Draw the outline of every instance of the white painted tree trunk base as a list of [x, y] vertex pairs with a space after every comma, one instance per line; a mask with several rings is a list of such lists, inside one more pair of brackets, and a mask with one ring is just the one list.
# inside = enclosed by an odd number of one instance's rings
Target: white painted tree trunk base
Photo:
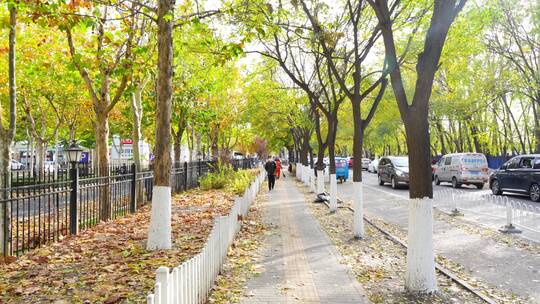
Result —
[[409, 292], [416, 293], [431, 293], [437, 290], [437, 284], [435, 272], [435, 261], [433, 239], [433, 228], [432, 199], [426, 198], [424, 199], [416, 199], [410, 200], [409, 205], [408, 238], [407, 261], [407, 266], [405, 282], [406, 288]]
[[317, 192], [315, 193], [319, 194], [324, 193], [324, 171], [322, 170], [317, 170]]
[[337, 204], [337, 183], [336, 174], [330, 174], [330, 212], [332, 212], [332, 213], [336, 212], [338, 207]]
[[354, 193], [353, 200], [353, 207], [354, 211], [353, 220], [353, 232], [355, 238], [364, 238], [365, 234], [363, 218], [363, 182], [353, 182]]
[[313, 172], [313, 169], [310, 169], [310, 192], [315, 193], [316, 191], [315, 180], [316, 178]]
[[171, 221], [171, 188], [164, 186], [154, 186], [153, 188], [151, 212], [151, 220], [149, 228], [147, 246], [147, 250], [155, 250], [170, 249], [172, 246]]

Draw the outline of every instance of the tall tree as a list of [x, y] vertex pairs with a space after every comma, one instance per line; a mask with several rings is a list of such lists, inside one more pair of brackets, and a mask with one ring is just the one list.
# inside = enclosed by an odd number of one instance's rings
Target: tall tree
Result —
[[433, 197], [433, 192], [431, 178], [431, 165], [429, 125], [428, 119], [430, 98], [435, 74], [439, 66], [439, 61], [449, 29], [458, 14], [465, 4], [467, 0], [434, 0], [432, 13], [425, 39], [423, 49], [419, 54], [416, 66], [416, 83], [411, 104], [406, 93], [398, 58], [394, 37], [393, 18], [392, 14], [396, 11], [389, 8], [388, 0], [367, 0], [377, 15], [384, 43], [386, 59], [389, 67], [392, 87], [406, 131], [409, 156], [410, 184], [410, 198], [414, 199], [409, 205], [409, 219], [407, 261], [406, 288], [413, 292], [431, 292], [436, 290], [436, 282], [434, 262], [432, 205], [430, 200], [425, 201], [421, 199]]
[[[363, 218], [362, 166], [364, 135], [365, 130], [371, 121], [382, 98], [387, 85], [387, 71], [383, 69], [379, 71], [370, 71], [364, 63], [381, 34], [376, 22], [372, 21], [372, 15], [366, 2], [362, 0], [358, 1], [347, 0], [343, 8], [345, 18], [339, 17], [339, 20], [326, 24], [320, 21], [328, 19], [320, 16], [319, 8], [323, 5], [314, 1], [311, 9], [305, 1], [301, 0], [302, 9], [308, 18], [314, 34], [314, 38], [318, 40], [328, 65], [329, 70], [346, 97], [351, 101], [354, 127], [353, 140], [353, 156], [355, 160], [353, 164], [354, 200], [355, 215], [354, 220], [354, 233], [356, 237], [364, 237]], [[363, 119], [361, 107], [372, 92], [378, 89], [378, 93], [371, 104], [367, 115]], [[351, 78], [352, 84], [348, 83]]]
[[[0, 105], [0, 188], [8, 188], [10, 184], [11, 154], [11, 146], [16, 132], [17, 110], [16, 61], [17, 14], [18, 10], [17, 8], [18, 2], [12, 1], [7, 2], [9, 14], [9, 53], [8, 57], [9, 107], [8, 121], [6, 125], [4, 124], [2, 107]], [[4, 253], [9, 251], [9, 240], [8, 238], [11, 219], [11, 215], [9, 203], [5, 203], [0, 206], [0, 251]], [[0, 198], [7, 199], [9, 195], [7, 191], [0, 191]]]
[[[65, 28], [69, 49], [73, 64], [79, 72], [91, 97], [95, 116], [94, 129], [95, 133], [97, 156], [97, 166], [100, 176], [105, 177], [109, 176], [109, 148], [108, 144], [109, 134], [109, 116], [112, 110], [121, 99], [129, 81], [134, 33], [134, 22], [122, 22], [121, 30], [111, 32], [118, 22], [118, 16], [113, 15], [114, 7], [104, 6], [98, 6], [93, 11], [96, 15], [77, 23], [68, 24]], [[100, 218], [105, 221], [111, 218], [111, 205], [109, 199], [109, 187], [101, 187], [100, 198], [101, 203]], [[81, 52], [75, 42], [74, 30], [83, 29], [81, 36], [87, 42], [81, 44]], [[93, 24], [94, 30], [90, 31], [87, 27], [87, 23]], [[88, 53], [93, 52], [94, 58], [89, 58]], [[112, 87], [116, 90], [112, 96]], [[92, 39], [96, 43], [91, 43]]]
[[148, 250], [170, 249], [172, 245], [171, 224], [171, 193], [170, 180], [171, 158], [171, 133], [172, 99], [173, 89], [172, 85], [173, 75], [173, 23], [175, 0], [157, 0], [157, 24], [158, 28], [157, 37], [158, 46], [157, 47], [158, 58], [157, 71], [157, 86], [155, 146], [154, 179], [151, 218], [147, 246]]
[[527, 97], [531, 102], [531, 108], [534, 120], [535, 153], [540, 153], [540, 55], [538, 51], [540, 47], [540, 16], [538, 12], [540, 5], [538, 2], [533, 2], [499, 0], [497, 3], [500, 10], [500, 14], [495, 21], [495, 29], [489, 34], [487, 43], [490, 50], [495, 54], [502, 57], [513, 69], [520, 77], [519, 82], [512, 88], [504, 88], [519, 92]]

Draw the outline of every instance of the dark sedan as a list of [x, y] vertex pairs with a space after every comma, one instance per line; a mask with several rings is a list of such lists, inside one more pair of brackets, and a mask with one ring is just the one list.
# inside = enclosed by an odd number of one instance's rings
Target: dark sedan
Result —
[[408, 156], [389, 156], [387, 157], [382, 157], [379, 162], [378, 167], [378, 179], [379, 185], [383, 186], [385, 182], [389, 182], [394, 189], [398, 188], [400, 184], [409, 185], [409, 171]]
[[489, 183], [493, 194], [500, 195], [504, 192], [527, 194], [533, 202], [540, 202], [540, 154], [535, 154], [533, 155], [522, 155], [514, 157], [501, 166], [500, 168], [491, 174]]

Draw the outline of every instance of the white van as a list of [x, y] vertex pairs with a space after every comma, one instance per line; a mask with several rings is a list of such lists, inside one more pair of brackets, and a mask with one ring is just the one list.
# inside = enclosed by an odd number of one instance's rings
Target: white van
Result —
[[445, 155], [438, 161], [434, 174], [434, 180], [436, 185], [438, 185], [442, 182], [450, 182], [454, 188], [457, 188], [464, 184], [475, 185], [478, 189], [482, 189], [489, 178], [489, 172], [487, 160], [484, 154], [478, 153], [455, 153]]

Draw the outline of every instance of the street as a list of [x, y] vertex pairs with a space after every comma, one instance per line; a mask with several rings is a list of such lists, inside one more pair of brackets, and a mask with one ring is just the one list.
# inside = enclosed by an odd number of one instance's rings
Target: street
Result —
[[[473, 186], [463, 186], [458, 189], [453, 189], [449, 183], [443, 183], [438, 186], [433, 183], [434, 199], [434, 206], [443, 211], [449, 213], [456, 207], [463, 216], [462, 218], [473, 223], [495, 230], [499, 229], [506, 225], [506, 209], [501, 205], [497, 205], [487, 200], [488, 198], [494, 199], [487, 184], [480, 190]], [[504, 195], [495, 197], [503, 202], [507, 199], [519, 206], [519, 210], [513, 214], [513, 225], [517, 225], [521, 232], [517, 236], [540, 243], [540, 203], [532, 202], [527, 196], [505, 193]], [[388, 183], [383, 186], [378, 186], [377, 174], [364, 171], [362, 175], [365, 188], [370, 188], [375, 191], [383, 192], [395, 197], [405, 199], [409, 198], [408, 187], [404, 186], [398, 189], [392, 189]], [[346, 185], [352, 182], [352, 171], [351, 169], [349, 181], [341, 186], [338, 183], [338, 195], [344, 195], [347, 199], [354, 192]], [[531, 210], [526, 214], [520, 210]], [[453, 198], [456, 201], [455, 206], [452, 202]]]
[[[434, 219], [434, 239], [436, 252], [441, 255], [463, 266], [473, 276], [494, 286], [506, 289], [521, 295], [532, 295], [540, 289], [540, 256], [536, 253], [516, 247], [498, 242], [490, 238], [476, 234], [442, 220]], [[406, 231], [408, 222], [408, 209], [406, 204], [409, 192], [406, 188], [394, 190], [389, 186], [378, 186], [376, 174], [364, 172], [364, 208], [367, 216], [373, 215]], [[338, 185], [338, 197], [346, 202], [352, 200], [353, 190], [352, 178], [346, 182]], [[490, 190], [465, 189], [477, 195], [486, 194]], [[447, 190], [449, 186], [434, 186], [435, 191]]]

